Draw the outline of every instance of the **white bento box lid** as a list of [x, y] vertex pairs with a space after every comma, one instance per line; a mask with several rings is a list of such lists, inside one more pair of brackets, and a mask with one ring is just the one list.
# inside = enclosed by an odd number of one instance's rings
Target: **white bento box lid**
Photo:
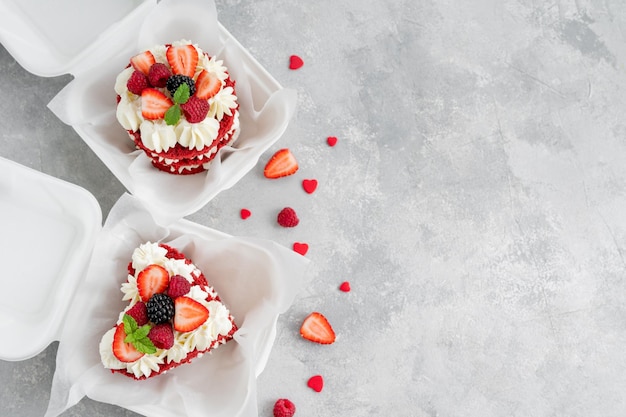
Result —
[[92, 194], [80, 187], [0, 157], [0, 192], [3, 197], [0, 201], [0, 229], [3, 235], [0, 241], [3, 269], [0, 280], [4, 296], [0, 306], [0, 332], [6, 336], [0, 346], [0, 360], [23, 360], [37, 355], [58, 337], [62, 322], [73, 294], [87, 267], [102, 220], [101, 208]]

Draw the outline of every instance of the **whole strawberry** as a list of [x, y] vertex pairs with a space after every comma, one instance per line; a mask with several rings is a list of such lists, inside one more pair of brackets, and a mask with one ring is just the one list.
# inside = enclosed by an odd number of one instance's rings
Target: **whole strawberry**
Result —
[[294, 227], [299, 224], [299, 220], [294, 209], [290, 207], [284, 207], [279, 213], [277, 217], [277, 221], [280, 226], [285, 227]]
[[294, 404], [290, 400], [286, 399], [278, 399], [275, 404], [273, 409], [273, 413], [274, 417], [291, 417], [295, 414], [296, 408]]

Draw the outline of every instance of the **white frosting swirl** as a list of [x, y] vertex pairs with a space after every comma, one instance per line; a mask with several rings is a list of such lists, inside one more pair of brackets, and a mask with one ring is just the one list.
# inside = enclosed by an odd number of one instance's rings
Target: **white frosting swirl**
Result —
[[158, 349], [155, 354], [145, 354], [137, 360], [126, 364], [126, 369], [134, 374], [137, 379], [143, 376], [149, 377], [153, 371], [159, 371], [159, 365], [164, 364], [164, 358], [166, 354], [166, 351], [162, 349]]
[[151, 150], [158, 152], [166, 151], [175, 146], [177, 142], [177, 138], [173, 126], [167, 125], [164, 120], [159, 120], [153, 121], [145, 120], [140, 124], [141, 135], [141, 139], [144, 146]]
[[124, 295], [122, 299], [124, 301], [129, 300], [131, 304], [135, 304], [141, 299], [138, 291], [136, 279], [135, 275], [128, 274], [127, 281], [121, 284], [121, 290]]
[[233, 109], [237, 106], [236, 102], [237, 98], [232, 87], [226, 87], [218, 92], [215, 96], [209, 99], [210, 108], [208, 113], [207, 118], [215, 118], [220, 121], [223, 119], [224, 114], [232, 115], [231, 109]]
[[175, 134], [178, 138], [178, 141], [181, 145], [190, 149], [195, 149], [200, 150], [206, 146], [211, 144], [217, 137], [220, 125], [216, 119], [212, 117], [207, 117], [199, 123], [190, 123], [185, 119], [181, 119], [174, 129]]
[[162, 265], [168, 260], [167, 256], [167, 250], [156, 243], [148, 242], [139, 245], [134, 251], [131, 258], [132, 262], [132, 266], [136, 271], [140, 271], [144, 269], [149, 265], [154, 264]]

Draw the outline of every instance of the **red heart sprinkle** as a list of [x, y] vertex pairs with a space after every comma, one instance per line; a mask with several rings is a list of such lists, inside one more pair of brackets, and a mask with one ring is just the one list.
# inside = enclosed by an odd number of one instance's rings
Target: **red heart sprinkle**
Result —
[[339, 289], [344, 292], [349, 292], [351, 289], [350, 284], [347, 280], [340, 285]]
[[314, 375], [308, 380], [307, 385], [315, 391], [317, 392], [321, 392], [323, 388], [323, 379], [321, 375]]
[[289, 67], [291, 70], [295, 70], [301, 68], [304, 64], [303, 60], [300, 57], [296, 55], [290, 55]]
[[242, 210], [241, 208], [240, 215], [243, 220], [244, 220], [251, 216], [251, 214], [250, 210], [243, 208]]
[[293, 250], [303, 256], [306, 254], [309, 248], [308, 244], [299, 242], [295, 242], [293, 245]]
[[311, 194], [316, 190], [318, 183], [316, 179], [304, 179], [302, 182], [303, 189], [309, 194]]
[[337, 137], [331, 136], [330, 135], [327, 139], [327, 144], [332, 147], [336, 145], [337, 141]]

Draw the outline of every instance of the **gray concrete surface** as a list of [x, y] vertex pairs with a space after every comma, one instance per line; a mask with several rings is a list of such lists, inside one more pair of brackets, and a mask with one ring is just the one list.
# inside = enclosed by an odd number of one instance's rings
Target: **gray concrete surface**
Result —
[[[505, 0], [447, 1], [443, 0], [355, 1], [217, 0], [219, 19], [281, 84], [298, 90], [298, 110], [282, 139], [244, 179], [188, 218], [234, 235], [269, 238], [287, 246], [298, 240], [310, 244], [312, 282], [280, 320], [277, 338], [267, 368], [259, 378], [259, 416], [271, 416], [272, 403], [281, 396], [293, 400], [300, 416], [585, 416], [626, 416], [626, 71], [626, 3], [616, 0], [537, 1]], [[45, 105], [71, 78], [38, 78], [24, 71], [4, 49], [0, 49], [0, 155], [83, 187], [95, 195], [105, 214], [125, 190], [72, 129], [58, 121]], [[54, 343], [41, 354], [23, 362], [0, 362], [0, 416], [41, 416], [46, 408], [58, 343]], [[314, 309], [326, 314], [339, 336], [332, 346], [318, 346], [302, 340], [297, 331], [302, 318]], [[299, 175], [273, 183], [263, 178], [262, 165], [278, 147], [291, 147], [301, 164]], [[130, 416], [134, 413], [85, 398], [63, 416]], [[272, 218], [286, 204], [297, 209], [302, 221], [293, 231], [279, 228]], [[325, 390], [317, 394], [305, 385], [314, 373], [325, 376]], [[299, 186], [303, 178], [319, 179], [316, 193], [307, 196]], [[299, 54], [306, 63], [298, 72], [287, 69], [290, 54]], [[242, 206], [254, 212], [246, 222], [238, 217]], [[346, 279], [353, 285], [350, 294], [336, 289]], [[339, 137], [334, 149], [324, 143], [329, 134]]]

